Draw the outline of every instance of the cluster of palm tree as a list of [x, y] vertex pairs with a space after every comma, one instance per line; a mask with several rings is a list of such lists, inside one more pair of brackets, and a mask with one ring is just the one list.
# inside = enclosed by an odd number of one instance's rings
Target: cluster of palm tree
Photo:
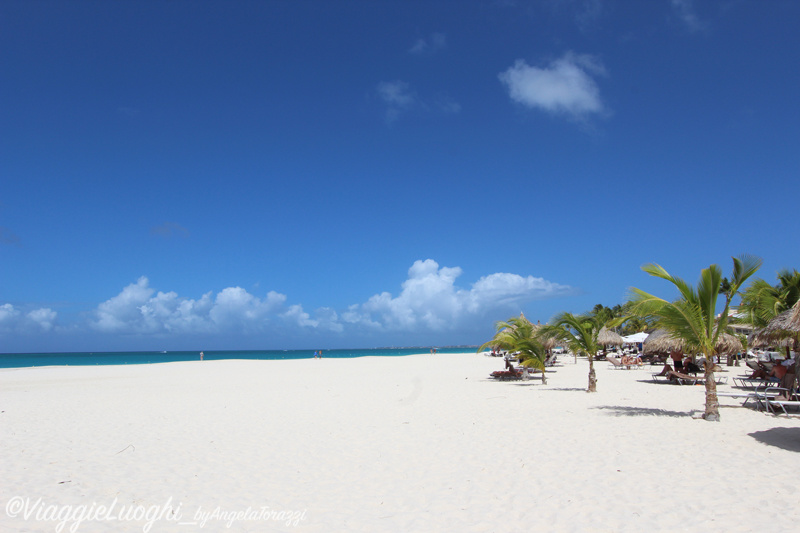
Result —
[[534, 325], [522, 314], [518, 317], [512, 317], [505, 321], [496, 322], [496, 333], [492, 339], [479, 347], [478, 351], [482, 351], [488, 348], [503, 350], [513, 353], [518, 353], [520, 364], [529, 368], [537, 368], [543, 372], [543, 383], [546, 384], [545, 363], [548, 351], [538, 334], [539, 325]]
[[[622, 327], [623, 333], [663, 328], [683, 343], [686, 352], [704, 357], [706, 397], [703, 417], [707, 420], [719, 420], [719, 407], [714, 376], [714, 367], [721, 335], [728, 333], [731, 321], [749, 323], [756, 329], [765, 327], [776, 318], [794, 308], [796, 315], [800, 316], [800, 272], [784, 270], [778, 273], [778, 283], [774, 285], [757, 278], [745, 290], [744, 285], [760, 268], [762, 260], [757, 257], [745, 255], [733, 258], [733, 268], [730, 277], [723, 277], [719, 265], [712, 265], [702, 270], [696, 286], [670, 274], [661, 265], [651, 264], [643, 265], [642, 270], [652, 276], [668, 281], [680, 294], [675, 300], [669, 301], [633, 287], [630, 298], [624, 305], [608, 308], [599, 304], [590, 312], [580, 315], [565, 312], [557, 314], [547, 325], [535, 326], [522, 316], [496, 323], [497, 331], [493, 339], [484, 344], [480, 349], [492, 346], [523, 354], [524, 364], [544, 370], [545, 348], [547, 341], [555, 341], [568, 348], [574, 353], [586, 355], [589, 361], [589, 377], [588, 392], [595, 392], [597, 382], [593, 362], [595, 354], [601, 349], [600, 338], [605, 327]], [[736, 295], [741, 296], [742, 302], [734, 318], [730, 318], [732, 301]], [[786, 335], [795, 340], [795, 350], [800, 342], [800, 331], [790, 331]]]
[[596, 318], [601, 324], [610, 324], [612, 321], [621, 322], [620, 319], [627, 318], [624, 322], [618, 325], [615, 329], [620, 335], [626, 336], [643, 331], [650, 326], [644, 319], [630, 315], [631, 302], [627, 302], [621, 305], [616, 305], [610, 308], [600, 304], [595, 305], [589, 314]]
[[598, 336], [603, 326], [596, 317], [589, 314], [579, 316], [565, 312], [558, 314], [548, 325], [534, 325], [522, 315], [495, 323], [496, 332], [493, 338], [479, 347], [478, 352], [489, 348], [506, 350], [512, 353], [519, 353], [519, 358], [522, 365], [539, 369], [545, 373], [545, 361], [549, 351], [557, 344], [563, 345], [576, 355], [587, 355], [590, 365], [588, 392], [596, 392], [597, 381], [593, 364], [594, 356], [600, 349]]

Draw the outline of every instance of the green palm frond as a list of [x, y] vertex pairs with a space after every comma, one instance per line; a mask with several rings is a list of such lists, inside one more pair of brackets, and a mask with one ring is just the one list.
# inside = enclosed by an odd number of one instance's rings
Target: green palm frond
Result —
[[630, 289], [629, 311], [631, 315], [653, 320], [657, 326], [667, 329], [670, 333], [684, 341], [688, 347], [709, 356], [714, 354], [719, 336], [726, 330], [728, 313], [731, 299], [740, 289], [742, 285], [760, 266], [761, 259], [751, 256], [743, 256], [739, 258], [733, 258], [734, 266], [729, 291], [726, 291], [725, 307], [718, 321], [716, 311], [723, 276], [720, 268], [716, 265], [712, 265], [702, 271], [696, 288], [679, 278], [672, 276], [660, 265], [649, 264], [641, 268], [650, 275], [670, 281], [680, 291], [680, 297], [672, 303], [636, 288]]

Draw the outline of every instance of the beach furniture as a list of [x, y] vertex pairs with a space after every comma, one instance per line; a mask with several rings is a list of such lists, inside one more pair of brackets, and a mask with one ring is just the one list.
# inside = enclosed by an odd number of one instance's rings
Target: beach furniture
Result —
[[657, 373], [652, 373], [652, 378], [654, 382], [664, 382], [669, 381], [669, 377], [668, 374], [672, 370], [665, 372], [663, 368], [662, 371]]
[[767, 411], [777, 415], [779, 409], [789, 417], [787, 407], [792, 407], [800, 409], [800, 395], [796, 392], [792, 392], [788, 389], [783, 387], [767, 387], [763, 394], [763, 403]]
[[745, 376], [733, 377], [734, 384], [739, 387], [745, 389], [749, 388], [753, 388], [757, 389], [764, 386], [774, 383], [764, 379], [756, 378], [750, 378]]
[[[706, 380], [705, 375], [692, 375], [674, 371], [669, 371], [666, 377], [680, 385], [691, 384], [704, 384]], [[715, 376], [715, 382], [718, 384], [723, 384], [727, 383], [727, 376]]]
[[756, 392], [751, 391], [751, 392], [744, 391], [738, 392], [734, 391], [732, 392], [717, 392], [717, 397], [726, 397], [738, 399], [744, 398], [743, 407], [747, 405], [751, 400], [755, 400], [758, 408], [759, 394]]
[[503, 381], [508, 380], [519, 380], [523, 379], [523, 370], [516, 368], [513, 370], [505, 370], [495, 371], [490, 374], [490, 378], [498, 379]]
[[612, 357], [607, 355], [606, 359], [612, 366], [612, 368], [619, 369], [624, 369], [628, 370], [632, 368], [642, 368], [644, 364], [632, 363], [622, 363], [620, 358]]
[[610, 363], [614, 369], [627, 369], [628, 365], [623, 365], [620, 360], [618, 358], [607, 355], [606, 357], [606, 361]]
[[513, 371], [509, 370], [494, 371], [490, 375], [491, 378], [503, 381], [511, 380], [538, 379], [544, 381], [544, 374], [540, 371], [536, 369], [530, 369], [522, 367], [516, 367]]

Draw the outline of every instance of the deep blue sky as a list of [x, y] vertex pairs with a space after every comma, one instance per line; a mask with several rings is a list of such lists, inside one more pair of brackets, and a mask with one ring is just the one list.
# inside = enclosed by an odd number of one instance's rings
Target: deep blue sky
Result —
[[795, 201], [800, 191], [800, 3], [793, 1], [592, 0], [470, 1], [47, 2], [6, 0], [0, 6], [0, 352], [164, 349], [311, 348], [480, 343], [492, 336], [493, 322], [521, 312], [543, 322], [559, 311], [583, 312], [597, 303], [622, 304], [631, 285], [672, 298], [667, 282], [648, 278], [639, 267], [653, 261], [694, 283], [701, 268], [718, 262], [728, 274], [731, 256], [749, 252], [765, 259], [759, 276], [772, 281], [778, 268], [800, 268]]

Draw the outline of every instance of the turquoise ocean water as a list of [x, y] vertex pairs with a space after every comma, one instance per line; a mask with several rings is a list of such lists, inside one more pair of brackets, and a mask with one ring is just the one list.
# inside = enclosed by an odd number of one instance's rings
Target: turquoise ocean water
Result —
[[[66, 366], [145, 364], [186, 361], [199, 361], [199, 351], [169, 351], [167, 352], [137, 352], [51, 353], [0, 354], [0, 368], [16, 368], [40, 366]], [[315, 350], [251, 350], [249, 351], [204, 351], [204, 360], [246, 359], [255, 360], [312, 359]], [[430, 348], [418, 347], [412, 348], [341, 349], [323, 350], [323, 358], [352, 358], [368, 356], [402, 356], [430, 352]], [[437, 353], [475, 353], [476, 347], [451, 347], [449, 348], [437, 348]]]

